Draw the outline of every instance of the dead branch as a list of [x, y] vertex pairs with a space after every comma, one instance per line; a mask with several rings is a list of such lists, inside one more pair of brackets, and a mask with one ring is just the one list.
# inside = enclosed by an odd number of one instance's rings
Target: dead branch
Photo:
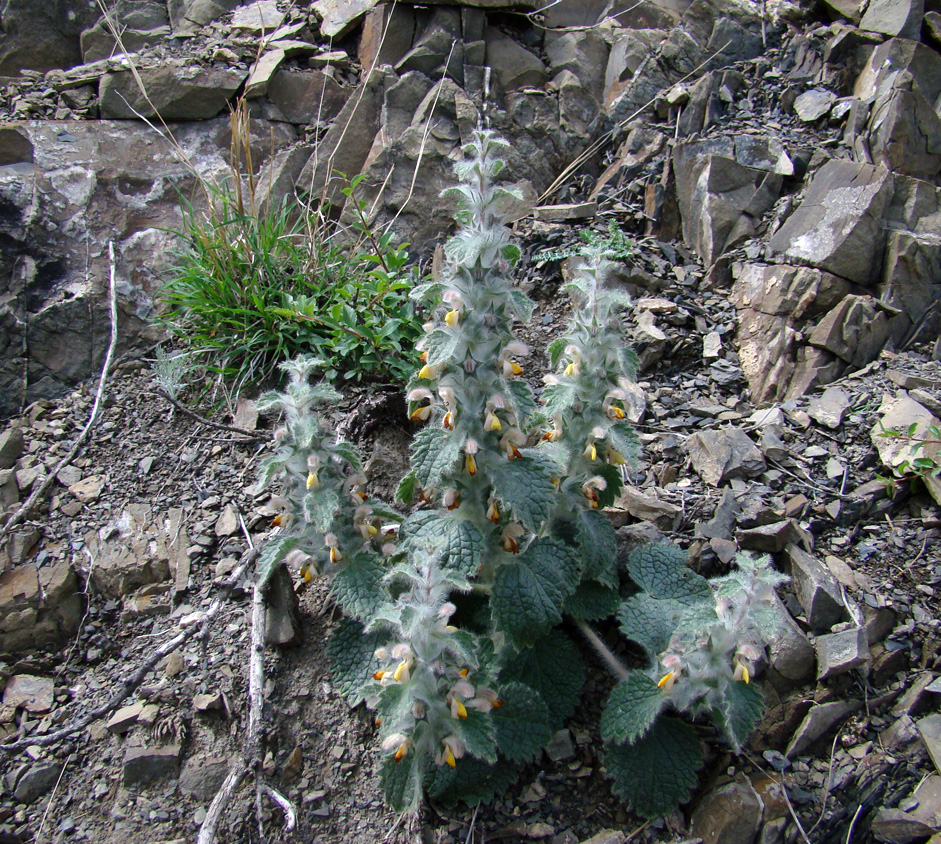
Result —
[[247, 734], [243, 746], [243, 758], [232, 765], [222, 786], [214, 797], [200, 830], [196, 844], [214, 844], [217, 826], [233, 798], [238, 787], [249, 772], [254, 773], [255, 785], [255, 811], [260, 840], [264, 840], [261, 815], [262, 797], [266, 795], [284, 811], [286, 830], [293, 830], [296, 825], [296, 810], [288, 800], [265, 781], [262, 766], [266, 733], [263, 722], [265, 676], [264, 667], [265, 641], [267, 622], [267, 602], [266, 593], [271, 575], [266, 578], [258, 577], [253, 590], [251, 640], [249, 662], [249, 709]]
[[255, 441], [267, 439], [268, 434], [263, 432], [251, 431], [241, 428], [211, 421], [201, 416], [190, 409], [168, 394], [164, 389], [157, 387], [155, 392], [170, 402], [172, 406], [187, 416], [202, 424], [214, 429], [238, 434], [248, 439], [244, 441]]
[[56, 467], [20, 507], [9, 518], [0, 532], [6, 534], [29, 514], [54, 481], [58, 472], [73, 460], [89, 435], [98, 415], [117, 341], [118, 324], [116, 282], [116, 266], [113, 242], [109, 241], [108, 247], [110, 267], [110, 307], [111, 337], [100, 375], [96, 396], [88, 421], [69, 451]]
[[[30, 746], [49, 746], [78, 732], [100, 718], [114, 711], [144, 680], [147, 675], [162, 658], [178, 648], [203, 629], [203, 625], [197, 622], [192, 624], [152, 653], [144, 662], [107, 701], [79, 718], [70, 725], [54, 732], [41, 736], [28, 736], [6, 744], [0, 744], [0, 751], [7, 755], [13, 754]], [[215, 616], [222, 607], [233, 589], [246, 570], [258, 557], [258, 550], [250, 549], [243, 554], [239, 564], [233, 571], [223, 585], [222, 591], [213, 601], [201, 620], [204, 623]]]

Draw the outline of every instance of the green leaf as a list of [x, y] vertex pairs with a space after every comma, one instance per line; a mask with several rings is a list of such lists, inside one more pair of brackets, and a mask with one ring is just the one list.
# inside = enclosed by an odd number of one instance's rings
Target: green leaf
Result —
[[466, 751], [476, 758], [492, 763], [496, 761], [497, 755], [496, 729], [489, 713], [484, 713], [470, 707], [467, 711], [467, 717], [454, 719], [451, 725], [454, 731], [464, 744]]
[[380, 606], [388, 601], [389, 597], [383, 585], [384, 571], [374, 556], [366, 553], [357, 553], [346, 568], [337, 572], [332, 581], [332, 589], [338, 602], [349, 616], [367, 621], [376, 614]]
[[560, 543], [550, 540], [537, 540], [512, 561], [502, 565], [497, 569], [491, 596], [491, 608], [498, 629], [506, 632], [510, 640], [518, 646], [531, 645], [560, 621], [566, 597], [574, 591], [578, 581], [579, 572], [570, 549]]
[[569, 382], [565, 382], [548, 386], [544, 390], [542, 395], [543, 407], [546, 417], [550, 419], [557, 414], [565, 414], [575, 401], [577, 397], [575, 385]]
[[460, 800], [472, 807], [480, 803], [489, 803], [497, 796], [502, 796], [511, 785], [517, 781], [521, 767], [501, 758], [493, 765], [468, 755], [457, 761], [456, 769], [452, 769], [446, 765], [434, 767], [428, 787], [428, 795], [447, 806], [455, 805]]
[[292, 537], [279, 535], [266, 542], [257, 562], [257, 583], [261, 586], [265, 586], [277, 567], [285, 557], [300, 541], [299, 537]]
[[329, 450], [340, 457], [355, 471], [359, 471], [361, 467], [361, 457], [357, 448], [353, 443], [343, 440], [339, 440], [327, 446]]
[[679, 602], [667, 599], [656, 599], [642, 592], [629, 597], [623, 604], [618, 614], [620, 629], [624, 636], [634, 641], [643, 647], [653, 661], [669, 646], [670, 640], [685, 609]]
[[583, 566], [583, 578], [596, 580], [614, 589], [619, 586], [617, 560], [617, 543], [615, 531], [609, 519], [602, 512], [582, 508], [578, 512], [576, 518], [576, 537]]
[[501, 686], [499, 691], [502, 706], [494, 709], [490, 713], [496, 727], [497, 744], [502, 755], [514, 762], [525, 763], [536, 759], [553, 736], [549, 724], [549, 711], [539, 692], [518, 682], [509, 682]]
[[524, 459], [501, 461], [495, 464], [491, 473], [491, 479], [496, 497], [513, 512], [514, 518], [530, 531], [537, 531], [548, 517], [555, 495], [555, 488], [551, 481], [551, 477], [545, 467], [530, 459]]
[[651, 819], [668, 813], [688, 800], [697, 783], [697, 771], [702, 765], [702, 754], [699, 740], [694, 729], [678, 719], [664, 717], [659, 719], [645, 736], [634, 744], [617, 744], [610, 747], [605, 757], [607, 771], [614, 781], [612, 790], [640, 815]]
[[413, 440], [411, 448], [412, 456], [411, 464], [413, 473], [423, 488], [429, 489], [438, 485], [442, 478], [453, 470], [461, 452], [462, 438], [442, 428], [425, 428], [417, 433]]
[[521, 323], [525, 324], [529, 322], [535, 307], [535, 303], [523, 292], [516, 289], [511, 289], [506, 293], [506, 298], [509, 308]]
[[507, 381], [510, 404], [518, 419], [518, 427], [525, 430], [529, 419], [536, 410], [536, 405], [532, 390], [527, 382], [519, 380]]
[[499, 676], [499, 683], [504, 684], [515, 681], [536, 690], [548, 708], [550, 729], [559, 730], [576, 709], [584, 684], [584, 667], [579, 651], [568, 636], [560, 630], [554, 630], [528, 648], [521, 650], [507, 660]]
[[[412, 750], [397, 762], [391, 755], [384, 758], [380, 772], [380, 777], [386, 801], [390, 808], [399, 813], [414, 811], [420, 806], [423, 794], [423, 775], [427, 760], [419, 753]], [[419, 727], [424, 724], [419, 721]]]
[[427, 334], [423, 342], [423, 347], [427, 354], [427, 365], [432, 366], [439, 365], [448, 361], [454, 354], [459, 341], [458, 333], [437, 329]]
[[566, 601], [564, 608], [564, 613], [577, 619], [587, 621], [597, 621], [608, 617], [616, 612], [621, 605], [621, 599], [617, 590], [592, 580], [588, 580], [580, 583], [576, 590]]
[[383, 737], [399, 731], [403, 720], [410, 722], [413, 702], [404, 685], [396, 683], [383, 687], [380, 693], [376, 706], [376, 716], [382, 720], [382, 729], [381, 733]]
[[343, 617], [332, 632], [327, 647], [327, 657], [331, 664], [331, 677], [334, 685], [349, 701], [354, 707], [364, 700], [363, 687], [371, 681], [372, 674], [380, 668], [379, 660], [375, 656], [375, 650], [389, 642], [389, 632], [383, 629], [367, 634], [359, 621]]
[[634, 429], [628, 423], [620, 422], [610, 426], [606, 434], [606, 441], [630, 464], [634, 463], [639, 458], [641, 451], [640, 442]]
[[603, 711], [600, 724], [602, 737], [605, 742], [624, 743], [633, 743], [648, 733], [668, 699], [649, 676], [639, 671], [634, 671], [614, 688]]
[[473, 578], [479, 571], [481, 564], [481, 554], [484, 541], [484, 537], [480, 532], [469, 520], [461, 518], [453, 521], [440, 552], [442, 564], [458, 572], [466, 578]]
[[628, 568], [631, 578], [643, 589], [655, 598], [669, 598], [688, 604], [711, 598], [711, 590], [707, 580], [694, 572], [688, 567], [688, 554], [680, 548], [668, 542], [648, 544], [634, 551], [628, 559]]
[[323, 534], [329, 531], [340, 502], [339, 496], [335, 489], [324, 484], [305, 494], [302, 502], [304, 518], [315, 525]]
[[549, 359], [551, 368], [554, 369], [556, 368], [567, 343], [565, 338], [560, 337], [553, 340], [547, 347], [547, 355]]
[[764, 708], [764, 701], [762, 693], [755, 685], [732, 681], [726, 684], [721, 708], [715, 712], [716, 720], [732, 747], [735, 753], [740, 753], [749, 735], [760, 718]]

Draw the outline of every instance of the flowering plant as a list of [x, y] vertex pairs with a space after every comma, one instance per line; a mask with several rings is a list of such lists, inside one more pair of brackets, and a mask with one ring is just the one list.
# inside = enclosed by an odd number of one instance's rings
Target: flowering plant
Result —
[[[353, 702], [364, 701], [376, 711], [385, 794], [396, 810], [415, 810], [425, 796], [484, 801], [514, 780], [522, 765], [535, 759], [578, 705], [584, 674], [578, 649], [559, 624], [572, 619], [620, 677], [600, 723], [616, 791], [644, 815], [659, 814], [688, 798], [702, 758], [693, 728], [661, 713], [668, 709], [715, 717], [737, 751], [762, 703], [750, 681], [770, 626], [766, 601], [781, 578], [764, 562], [741, 556], [737, 572], [709, 582], [687, 568], [685, 553], [667, 544], [644, 547], [619, 567], [615, 531], [601, 510], [615, 501], [622, 485], [622, 468], [639, 450], [625, 407], [636, 361], [623, 342], [618, 316], [630, 300], [604, 285], [610, 267], [603, 248], [588, 243], [567, 289], [577, 304], [565, 335], [549, 345], [550, 373], [538, 408], [522, 369], [530, 350], [514, 335], [514, 324], [530, 320], [534, 304], [509, 281], [518, 254], [499, 212], [509, 190], [497, 184], [504, 141], [480, 131], [457, 169], [462, 183], [448, 192], [458, 200], [460, 229], [447, 245], [435, 278], [412, 291], [431, 315], [421, 342], [422, 365], [407, 386], [408, 416], [424, 426], [412, 440], [410, 470], [398, 487], [400, 501], [417, 506], [404, 521], [383, 504], [365, 499], [358, 458], [349, 444], [337, 441], [312, 412], [315, 404], [333, 399], [332, 388], [307, 384], [311, 361], [292, 362], [287, 392], [267, 398], [265, 406], [284, 410], [287, 426], [276, 434], [280, 449], [266, 464], [266, 477], [281, 476], [286, 484], [284, 553], [308, 576], [325, 573], [348, 617], [338, 623], [328, 647], [334, 682]], [[587, 624], [617, 615], [623, 633], [647, 650], [649, 666], [627, 671]]]

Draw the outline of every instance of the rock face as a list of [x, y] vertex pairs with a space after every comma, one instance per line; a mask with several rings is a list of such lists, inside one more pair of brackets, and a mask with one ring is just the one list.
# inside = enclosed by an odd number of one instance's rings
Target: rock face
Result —
[[68, 563], [62, 562], [39, 570], [31, 565], [20, 566], [8, 570], [0, 576], [0, 650], [11, 652], [47, 646], [75, 633], [81, 620], [82, 604], [75, 575]]

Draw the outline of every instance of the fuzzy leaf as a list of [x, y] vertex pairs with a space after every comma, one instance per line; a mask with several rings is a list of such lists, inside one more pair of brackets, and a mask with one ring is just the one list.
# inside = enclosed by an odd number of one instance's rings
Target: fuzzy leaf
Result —
[[498, 462], [490, 475], [495, 495], [512, 511], [516, 520], [529, 530], [537, 531], [548, 517], [555, 494], [555, 488], [551, 482], [551, 476], [542, 465], [530, 459], [523, 458], [518, 460]]
[[631, 380], [635, 379], [639, 363], [639, 359], [635, 351], [627, 347], [619, 347], [619, 364], [621, 373]]
[[303, 500], [303, 513], [306, 520], [312, 523], [323, 533], [328, 532], [333, 521], [335, 514], [340, 502], [339, 496], [335, 489], [324, 485], [305, 493]]
[[540, 694], [548, 709], [550, 729], [555, 730], [561, 728], [574, 711], [579, 701], [584, 683], [584, 668], [579, 651], [568, 636], [559, 630], [554, 630], [531, 646], [518, 652], [507, 661], [500, 673], [499, 679], [501, 684], [516, 681], [536, 690]]
[[531, 387], [525, 381], [515, 380], [507, 382], [510, 404], [515, 412], [518, 419], [518, 427], [525, 429], [527, 425], [527, 421], [536, 410], [536, 405]]
[[418, 482], [414, 472], [409, 472], [399, 483], [398, 489], [395, 492], [395, 500], [400, 501], [404, 504], [411, 504], [415, 493], [415, 486]]
[[576, 518], [576, 537], [583, 564], [583, 578], [596, 580], [605, 585], [615, 589], [619, 585], [617, 565], [617, 543], [614, 529], [607, 517], [597, 510], [580, 509]]
[[424, 337], [423, 346], [427, 354], [427, 364], [432, 367], [446, 362], [452, 357], [459, 342], [459, 337], [455, 332], [436, 329]]
[[575, 401], [577, 396], [576, 389], [573, 383], [564, 382], [547, 386], [544, 390], [542, 396], [544, 414], [550, 419], [557, 414], [565, 414]]
[[375, 650], [388, 643], [389, 637], [388, 631], [382, 630], [366, 633], [361, 623], [350, 618], [342, 618], [332, 633], [327, 646], [327, 657], [331, 664], [330, 672], [333, 683], [354, 707], [364, 700], [363, 688], [371, 679], [371, 675], [380, 668], [379, 660], [375, 656]]
[[411, 713], [413, 702], [405, 687], [400, 684], [392, 684], [382, 688], [376, 707], [376, 714], [382, 721], [382, 727], [381, 736], [385, 736], [398, 731], [402, 720], [408, 720]]
[[257, 582], [261, 585], [265, 585], [272, 575], [277, 567], [285, 557], [301, 540], [297, 537], [291, 537], [279, 535], [266, 542], [257, 562]]
[[697, 772], [703, 761], [699, 739], [691, 726], [677, 719], [664, 717], [659, 718], [647, 734], [634, 744], [616, 744], [609, 749], [604, 759], [608, 772], [614, 781], [612, 790], [640, 815], [651, 819], [668, 813], [688, 800], [697, 783]]
[[576, 590], [565, 602], [564, 613], [582, 621], [597, 621], [608, 617], [616, 612], [622, 603], [617, 590], [593, 580], [588, 580], [580, 583]]
[[429, 796], [449, 807], [461, 801], [472, 807], [480, 803], [489, 803], [497, 796], [502, 796], [505, 792], [519, 777], [520, 767], [504, 759], [500, 759], [492, 765], [470, 756], [466, 756], [458, 761], [455, 769], [445, 766], [435, 766], [428, 787]]
[[410, 548], [421, 548], [427, 551], [432, 551], [440, 546], [448, 530], [444, 527], [449, 518], [436, 510], [419, 510], [408, 516], [401, 526], [401, 537]]
[[425, 428], [415, 435], [411, 447], [412, 455], [411, 466], [417, 480], [426, 490], [435, 487], [445, 475], [453, 470], [461, 452], [461, 439], [450, 432], [441, 428]]
[[667, 649], [674, 631], [684, 610], [684, 606], [677, 601], [656, 599], [642, 592], [629, 597], [623, 604], [618, 614], [622, 634], [640, 645], [648, 652], [651, 660], [655, 661], [658, 654]]
[[516, 681], [501, 685], [499, 693], [503, 705], [491, 711], [490, 715], [496, 727], [497, 744], [502, 755], [514, 762], [525, 763], [536, 759], [553, 736], [549, 726], [549, 712], [539, 692]]
[[718, 722], [735, 753], [740, 753], [749, 735], [760, 718], [764, 708], [764, 700], [761, 690], [754, 685], [741, 682], [731, 682], [726, 685], [722, 709], [715, 713]]
[[493, 721], [489, 715], [474, 709], [468, 709], [466, 718], [455, 719], [452, 724], [454, 731], [461, 739], [468, 753], [477, 758], [492, 763], [496, 761], [497, 757], [496, 729]]
[[452, 520], [452, 525], [448, 531], [441, 552], [441, 558], [442, 564], [468, 578], [475, 577], [481, 565], [481, 551], [484, 540], [483, 534], [467, 519]]
[[358, 553], [346, 568], [339, 571], [332, 580], [332, 589], [338, 602], [349, 616], [367, 621], [377, 612], [380, 606], [388, 600], [388, 595], [383, 585], [384, 571], [372, 554]]
[[556, 368], [566, 345], [566, 340], [562, 336], [553, 340], [547, 347], [547, 355], [552, 369]]
[[[417, 809], [421, 802], [423, 794], [423, 777], [427, 763], [423, 755], [412, 750], [397, 762], [391, 755], [384, 758], [380, 772], [380, 777], [386, 801], [390, 808], [397, 812], [408, 812]], [[425, 725], [420, 721], [415, 732], [420, 733], [419, 728]], [[416, 734], [413, 739], [415, 744], [418, 745], [418, 738]]]
[[641, 446], [635, 430], [629, 425], [623, 422], [611, 425], [606, 434], [606, 441], [630, 464], [635, 463], [641, 452]]
[[358, 450], [354, 444], [344, 440], [339, 440], [328, 447], [330, 451], [337, 455], [349, 465], [353, 471], [360, 471], [362, 463], [361, 458]]
[[529, 323], [536, 304], [525, 294], [521, 291], [516, 289], [510, 289], [507, 293], [506, 301], [510, 310], [522, 324]]
[[559, 622], [566, 597], [573, 592], [578, 582], [579, 572], [571, 551], [560, 543], [549, 540], [537, 540], [514, 560], [499, 567], [495, 577], [491, 599], [492, 610], [498, 629], [505, 631], [518, 647], [532, 644]]
[[648, 544], [634, 551], [628, 559], [628, 567], [631, 578], [643, 589], [655, 598], [669, 598], [688, 604], [711, 598], [711, 590], [707, 580], [694, 572], [688, 567], [688, 554], [680, 548], [668, 542]]
[[600, 724], [602, 737], [605, 742], [624, 743], [633, 743], [644, 736], [652, 727], [668, 698], [649, 676], [639, 671], [632, 671], [626, 680], [621, 681], [613, 690], [603, 711]]

